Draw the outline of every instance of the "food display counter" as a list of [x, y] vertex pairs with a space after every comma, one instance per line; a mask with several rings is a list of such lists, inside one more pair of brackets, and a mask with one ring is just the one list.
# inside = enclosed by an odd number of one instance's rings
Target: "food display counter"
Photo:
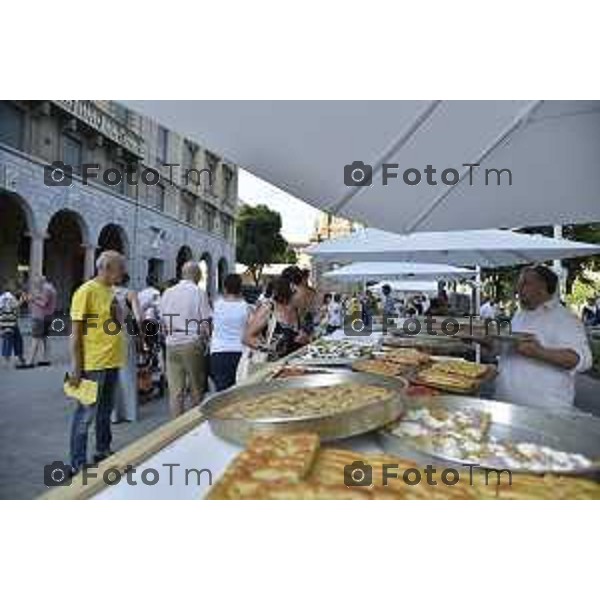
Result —
[[[379, 338], [352, 343], [347, 340], [322, 340], [262, 369], [244, 383], [207, 399], [200, 409], [191, 410], [103, 461], [97, 468], [75, 477], [69, 486], [54, 488], [43, 496], [48, 499], [87, 498], [99, 499], [304, 498], [394, 499], [415, 498], [600, 498], [600, 484], [596, 482], [600, 455], [600, 420], [581, 414], [547, 414], [538, 410], [444, 393], [444, 382], [475, 382], [490, 375], [486, 366], [431, 356], [413, 348], [386, 348]], [[383, 482], [381, 473], [393, 462], [406, 473], [429, 464], [461, 472], [461, 484], [439, 486], [409, 483], [396, 476]], [[347, 481], [348, 469], [361, 462], [371, 465], [373, 481], [354, 483]], [[466, 479], [466, 465], [485, 467], [486, 483], [473, 483], [473, 469]], [[510, 482], [503, 480], [487, 485], [488, 469], [510, 473]], [[415, 371], [429, 374], [430, 379], [412, 377]]]

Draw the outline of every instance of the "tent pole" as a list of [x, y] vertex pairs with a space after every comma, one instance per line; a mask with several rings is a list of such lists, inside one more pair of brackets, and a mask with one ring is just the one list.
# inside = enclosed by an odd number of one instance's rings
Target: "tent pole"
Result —
[[[553, 268], [557, 275], [559, 279], [559, 294], [561, 298], [564, 298], [566, 294], [566, 287], [567, 271], [560, 259], [553, 261]], [[554, 225], [553, 232], [553, 237], [556, 239], [563, 239], [563, 229], [562, 225]]]
[[[481, 268], [478, 264], [476, 267], [475, 298], [475, 316], [480, 317], [481, 301]], [[476, 362], [478, 365], [481, 361], [481, 344], [477, 343], [475, 345]]]
[[478, 265], [476, 268], [475, 291], [475, 305], [474, 309], [475, 316], [480, 316], [481, 300], [481, 267]]

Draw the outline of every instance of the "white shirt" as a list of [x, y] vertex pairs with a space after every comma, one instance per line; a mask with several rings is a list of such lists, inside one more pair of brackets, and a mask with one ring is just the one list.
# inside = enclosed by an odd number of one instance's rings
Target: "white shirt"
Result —
[[495, 308], [490, 302], [486, 302], [481, 306], [480, 311], [480, 317], [483, 319], [492, 319], [496, 318], [497, 314], [496, 306]]
[[226, 300], [220, 297], [215, 303], [213, 315], [213, 336], [211, 342], [211, 353], [226, 352], [242, 352], [243, 348], [242, 340], [250, 311], [249, 305], [243, 300]]
[[327, 307], [327, 324], [332, 327], [342, 327], [342, 305], [338, 302], [331, 300]]
[[160, 299], [160, 291], [152, 286], [148, 286], [138, 293], [138, 300], [142, 314], [144, 318], [151, 319], [156, 318]]
[[161, 320], [165, 328], [167, 347], [197, 341], [200, 337], [199, 333], [200, 327], [199, 322], [209, 320], [212, 316], [207, 294], [202, 290], [191, 280], [181, 280], [179, 283], [165, 291], [160, 301]]
[[511, 324], [513, 332], [525, 332], [534, 334], [544, 347], [556, 349], [568, 349], [577, 353], [579, 357], [578, 366], [570, 371], [541, 361], [522, 356], [513, 352], [502, 354], [499, 365], [499, 374], [496, 381], [496, 399], [546, 408], [572, 408], [575, 397], [575, 373], [587, 370], [592, 366], [592, 356], [585, 330], [578, 318], [554, 298], [533, 310], [519, 310], [513, 318]]

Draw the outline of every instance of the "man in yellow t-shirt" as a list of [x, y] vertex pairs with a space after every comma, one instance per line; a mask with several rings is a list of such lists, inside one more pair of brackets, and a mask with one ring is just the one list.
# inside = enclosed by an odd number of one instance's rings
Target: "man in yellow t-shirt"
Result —
[[72, 299], [71, 310], [72, 328], [71, 351], [73, 366], [70, 382], [77, 387], [82, 377], [96, 382], [98, 387], [96, 402], [90, 405], [78, 403], [73, 418], [70, 441], [71, 466], [75, 474], [87, 463], [87, 442], [90, 423], [95, 419], [96, 441], [96, 451], [93, 462], [97, 463], [111, 454], [111, 414], [113, 409], [119, 368], [123, 366], [124, 360], [121, 330], [124, 326], [113, 291], [113, 285], [120, 283], [125, 273], [125, 258], [116, 251], [104, 251], [96, 261], [97, 276], [78, 287]]

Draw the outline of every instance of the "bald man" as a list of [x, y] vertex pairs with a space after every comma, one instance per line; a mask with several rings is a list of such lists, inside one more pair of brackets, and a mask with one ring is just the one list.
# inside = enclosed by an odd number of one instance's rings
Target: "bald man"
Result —
[[99, 462], [111, 454], [111, 414], [114, 404], [119, 369], [124, 365], [124, 358], [121, 327], [115, 327], [109, 323], [119, 318], [113, 286], [121, 282], [125, 273], [125, 257], [116, 251], [104, 251], [98, 258], [96, 263], [97, 275], [76, 290], [71, 305], [72, 335], [71, 339], [72, 371], [70, 378], [72, 384], [78, 386], [82, 378], [93, 380], [97, 383], [97, 396], [94, 404], [78, 403], [74, 414], [71, 431], [71, 465], [74, 474], [88, 462], [87, 453], [88, 433], [91, 422], [95, 419], [96, 447], [93, 463]]
[[212, 313], [206, 293], [198, 287], [201, 277], [201, 270], [197, 262], [189, 261], [182, 266], [182, 280], [164, 292], [160, 302], [160, 311], [162, 323], [166, 336], [166, 367], [169, 392], [170, 415], [173, 419], [184, 412], [185, 389], [190, 388], [190, 407], [198, 406], [206, 389], [207, 369], [206, 352], [209, 338]]

